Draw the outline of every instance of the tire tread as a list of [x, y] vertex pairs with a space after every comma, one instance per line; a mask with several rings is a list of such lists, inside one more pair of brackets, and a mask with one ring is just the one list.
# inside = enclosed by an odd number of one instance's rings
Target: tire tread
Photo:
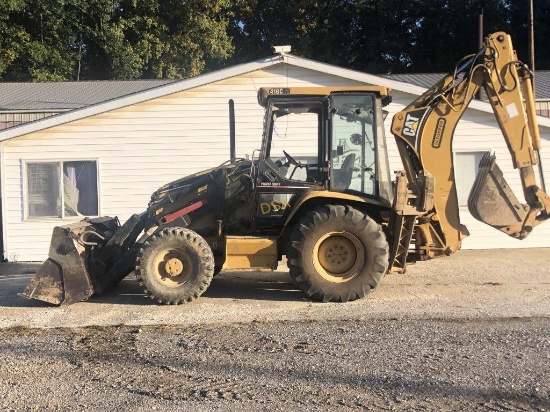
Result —
[[[135, 265], [135, 272], [138, 283], [143, 289], [145, 295], [161, 304], [167, 304], [176, 305], [182, 303], [187, 303], [196, 299], [204, 293], [212, 281], [214, 269], [214, 260], [212, 252], [206, 241], [197, 233], [189, 229], [176, 227], [164, 229], [151, 235], [142, 245], [137, 255]], [[169, 241], [171, 238], [186, 242], [190, 245], [192, 250], [198, 254], [198, 259], [201, 263], [201, 268], [196, 280], [190, 287], [182, 288], [178, 296], [174, 296], [173, 291], [150, 287], [151, 283], [148, 277], [153, 275], [147, 271], [147, 261], [149, 251], [158, 243]]]
[[[319, 207], [307, 213], [297, 224], [292, 233], [288, 244], [287, 253], [288, 264], [291, 276], [303, 292], [311, 298], [325, 302], [331, 301], [342, 302], [352, 301], [363, 297], [376, 288], [387, 270], [389, 257], [388, 244], [380, 226], [374, 220], [364, 213], [352, 207], [339, 205], [328, 205]], [[368, 240], [368, 253], [374, 256], [370, 270], [369, 281], [356, 286], [349, 290], [337, 290], [337, 288], [321, 287], [315, 278], [321, 275], [304, 272], [304, 261], [308, 256], [304, 256], [304, 244], [311, 234], [331, 221], [341, 221], [344, 226], [353, 227]]]

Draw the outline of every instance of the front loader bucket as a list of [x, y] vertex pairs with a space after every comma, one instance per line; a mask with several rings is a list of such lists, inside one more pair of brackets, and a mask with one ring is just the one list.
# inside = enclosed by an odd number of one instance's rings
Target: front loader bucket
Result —
[[502, 172], [496, 163], [495, 155], [485, 154], [480, 162], [478, 174], [472, 187], [468, 200], [468, 207], [470, 212], [476, 219], [508, 234], [514, 236], [516, 232], [514, 227], [520, 227], [525, 219], [527, 212], [523, 205], [517, 199], [505, 180]]
[[31, 280], [22, 294], [23, 296], [59, 305], [71, 304], [88, 299], [95, 291], [93, 280], [89, 272], [91, 268], [88, 266], [90, 250], [90, 244], [94, 241], [104, 241], [105, 230], [98, 231], [94, 226], [111, 229], [110, 234], [118, 225], [118, 220], [111, 218], [99, 218], [92, 220], [86, 220], [76, 223], [54, 228], [49, 251], [49, 257], [43, 264]]

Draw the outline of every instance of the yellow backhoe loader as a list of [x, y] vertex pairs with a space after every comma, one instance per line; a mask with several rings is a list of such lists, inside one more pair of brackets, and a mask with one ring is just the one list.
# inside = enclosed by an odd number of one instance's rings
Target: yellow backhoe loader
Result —
[[384, 107], [392, 101], [387, 87], [365, 87], [260, 88], [257, 102], [265, 108], [263, 147], [249, 159], [233, 159], [220, 166], [167, 184], [153, 193], [147, 210], [120, 224], [117, 218], [103, 217], [55, 228], [48, 258], [24, 291], [25, 296], [57, 304], [69, 304], [81, 301], [118, 283], [133, 270], [147, 295], [161, 303], [177, 304], [194, 300], [207, 289], [214, 275], [221, 270], [274, 269], [286, 254], [291, 277], [307, 296], [316, 300], [345, 302], [363, 297], [377, 286], [387, 272], [405, 272], [407, 263], [454, 254], [468, 232], [460, 223], [452, 154], [454, 128], [479, 88], [484, 88], [522, 181], [526, 204], [521, 204], [510, 190], [492, 156], [483, 157], [468, 203], [471, 213], [478, 219], [515, 238], [524, 239], [535, 226], [549, 218], [550, 200], [545, 192], [539, 155], [540, 138], [535, 114], [531, 71], [516, 58], [509, 35], [500, 31], [487, 37], [480, 51], [461, 60], [453, 71], [393, 118], [392, 129], [405, 168], [392, 183], [384, 133]]

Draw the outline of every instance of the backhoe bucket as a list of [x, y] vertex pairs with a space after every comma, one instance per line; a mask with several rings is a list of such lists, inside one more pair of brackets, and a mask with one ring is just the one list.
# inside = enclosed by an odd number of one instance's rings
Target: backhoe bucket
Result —
[[478, 174], [472, 187], [468, 200], [468, 207], [470, 212], [476, 219], [508, 234], [514, 236], [512, 227], [516, 226], [521, 226], [527, 214], [526, 210], [509, 187], [503, 176], [502, 172], [496, 163], [495, 155], [485, 154], [480, 162]]
[[39, 269], [22, 294], [23, 296], [59, 305], [70, 304], [85, 300], [95, 293], [97, 288], [96, 282], [90, 274], [89, 259], [90, 249], [100, 243], [105, 244], [105, 233], [112, 235], [118, 226], [118, 220], [111, 218], [100, 218], [92, 220], [86, 220], [76, 223], [60, 227], [54, 227], [48, 258]]

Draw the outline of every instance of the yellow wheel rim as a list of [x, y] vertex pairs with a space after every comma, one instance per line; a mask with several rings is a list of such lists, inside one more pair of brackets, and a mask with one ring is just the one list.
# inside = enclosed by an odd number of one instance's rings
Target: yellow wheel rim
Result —
[[193, 271], [193, 265], [184, 252], [178, 249], [165, 249], [157, 255], [154, 261], [154, 268], [156, 278], [165, 285], [171, 287], [177, 287], [187, 282], [190, 278]]
[[339, 283], [349, 281], [355, 277], [363, 266], [365, 258], [365, 254], [364, 249], [360, 241], [353, 235], [347, 232], [329, 232], [320, 238], [315, 244], [313, 252], [313, 260], [314, 266], [318, 273], [324, 278], [332, 282]]

